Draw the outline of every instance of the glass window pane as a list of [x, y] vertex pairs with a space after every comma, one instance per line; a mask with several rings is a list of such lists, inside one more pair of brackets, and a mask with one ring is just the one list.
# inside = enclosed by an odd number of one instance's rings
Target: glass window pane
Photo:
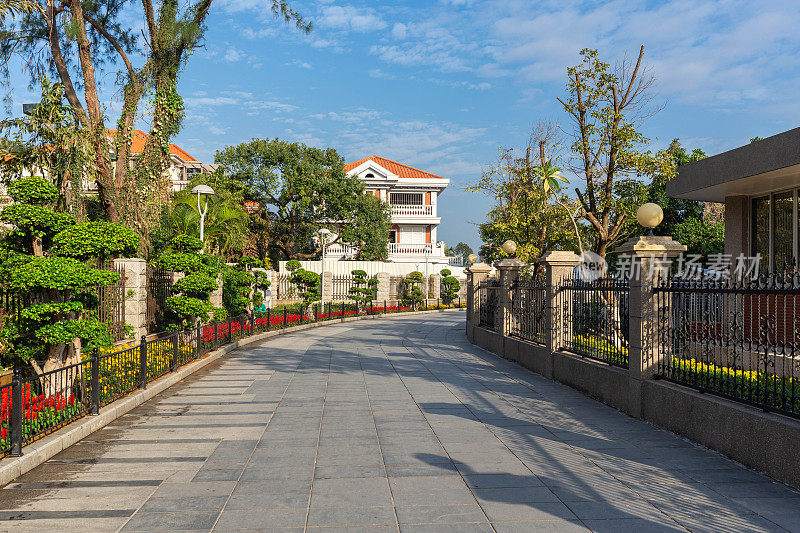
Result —
[[751, 238], [752, 248], [751, 252], [752, 256], [761, 255], [761, 261], [760, 268], [763, 272], [769, 268], [769, 225], [770, 197], [752, 199], [752, 221]]
[[782, 192], [774, 195], [774, 217], [773, 221], [774, 227], [774, 242], [773, 246], [774, 258], [774, 266], [776, 270], [782, 270], [792, 268], [793, 264], [793, 192]]

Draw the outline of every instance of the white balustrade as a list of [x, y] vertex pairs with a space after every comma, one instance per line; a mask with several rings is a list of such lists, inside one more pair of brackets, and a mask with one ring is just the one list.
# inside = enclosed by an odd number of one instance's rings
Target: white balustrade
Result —
[[416, 244], [398, 243], [389, 243], [389, 254], [396, 254], [419, 255], [430, 255], [433, 251], [433, 246], [429, 243]]
[[433, 206], [431, 205], [391, 205], [391, 214], [395, 216], [434, 216]]

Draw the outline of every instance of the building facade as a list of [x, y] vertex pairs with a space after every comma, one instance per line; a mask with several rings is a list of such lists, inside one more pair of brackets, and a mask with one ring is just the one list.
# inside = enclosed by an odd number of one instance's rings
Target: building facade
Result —
[[667, 193], [670, 197], [724, 203], [725, 241], [725, 253], [735, 258], [741, 254], [750, 257], [761, 256], [760, 270], [779, 271], [800, 265], [800, 222], [798, 207], [800, 196], [800, 128], [795, 129], [680, 167], [677, 176], [667, 184]]
[[[392, 225], [390, 231], [388, 261], [420, 264], [424, 263], [441, 264], [448, 264], [448, 259], [445, 255], [445, 244], [437, 240], [437, 236], [441, 218], [438, 213], [438, 199], [449, 183], [449, 179], [376, 155], [346, 164], [344, 168], [348, 176], [355, 176], [364, 182], [367, 193], [375, 196], [390, 205]], [[354, 256], [355, 250], [345, 244], [334, 244], [327, 248], [327, 257], [333, 259]]]

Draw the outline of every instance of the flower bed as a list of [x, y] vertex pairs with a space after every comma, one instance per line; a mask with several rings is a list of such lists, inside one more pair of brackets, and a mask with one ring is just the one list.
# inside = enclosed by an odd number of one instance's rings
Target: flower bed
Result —
[[[22, 409], [23, 417], [22, 430], [24, 442], [49, 429], [58, 427], [82, 415], [85, 410], [84, 406], [77, 402], [73, 394], [65, 397], [60, 394], [56, 394], [49, 397], [32, 393], [30, 383], [25, 383], [23, 393], [23, 404]], [[2, 389], [0, 396], [0, 449], [7, 450], [10, 446], [10, 424], [12, 405], [11, 386]]]

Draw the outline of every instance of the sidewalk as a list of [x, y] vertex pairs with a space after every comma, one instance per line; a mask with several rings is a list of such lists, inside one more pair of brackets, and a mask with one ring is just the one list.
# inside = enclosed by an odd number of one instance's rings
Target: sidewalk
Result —
[[800, 494], [670, 434], [629, 417], [469, 344], [464, 337], [464, 313], [448, 313], [343, 324], [288, 334], [228, 355], [26, 474], [0, 492], [0, 530], [118, 531], [220, 531], [245, 530], [316, 531], [339, 525], [338, 531], [671, 531], [800, 531]]

